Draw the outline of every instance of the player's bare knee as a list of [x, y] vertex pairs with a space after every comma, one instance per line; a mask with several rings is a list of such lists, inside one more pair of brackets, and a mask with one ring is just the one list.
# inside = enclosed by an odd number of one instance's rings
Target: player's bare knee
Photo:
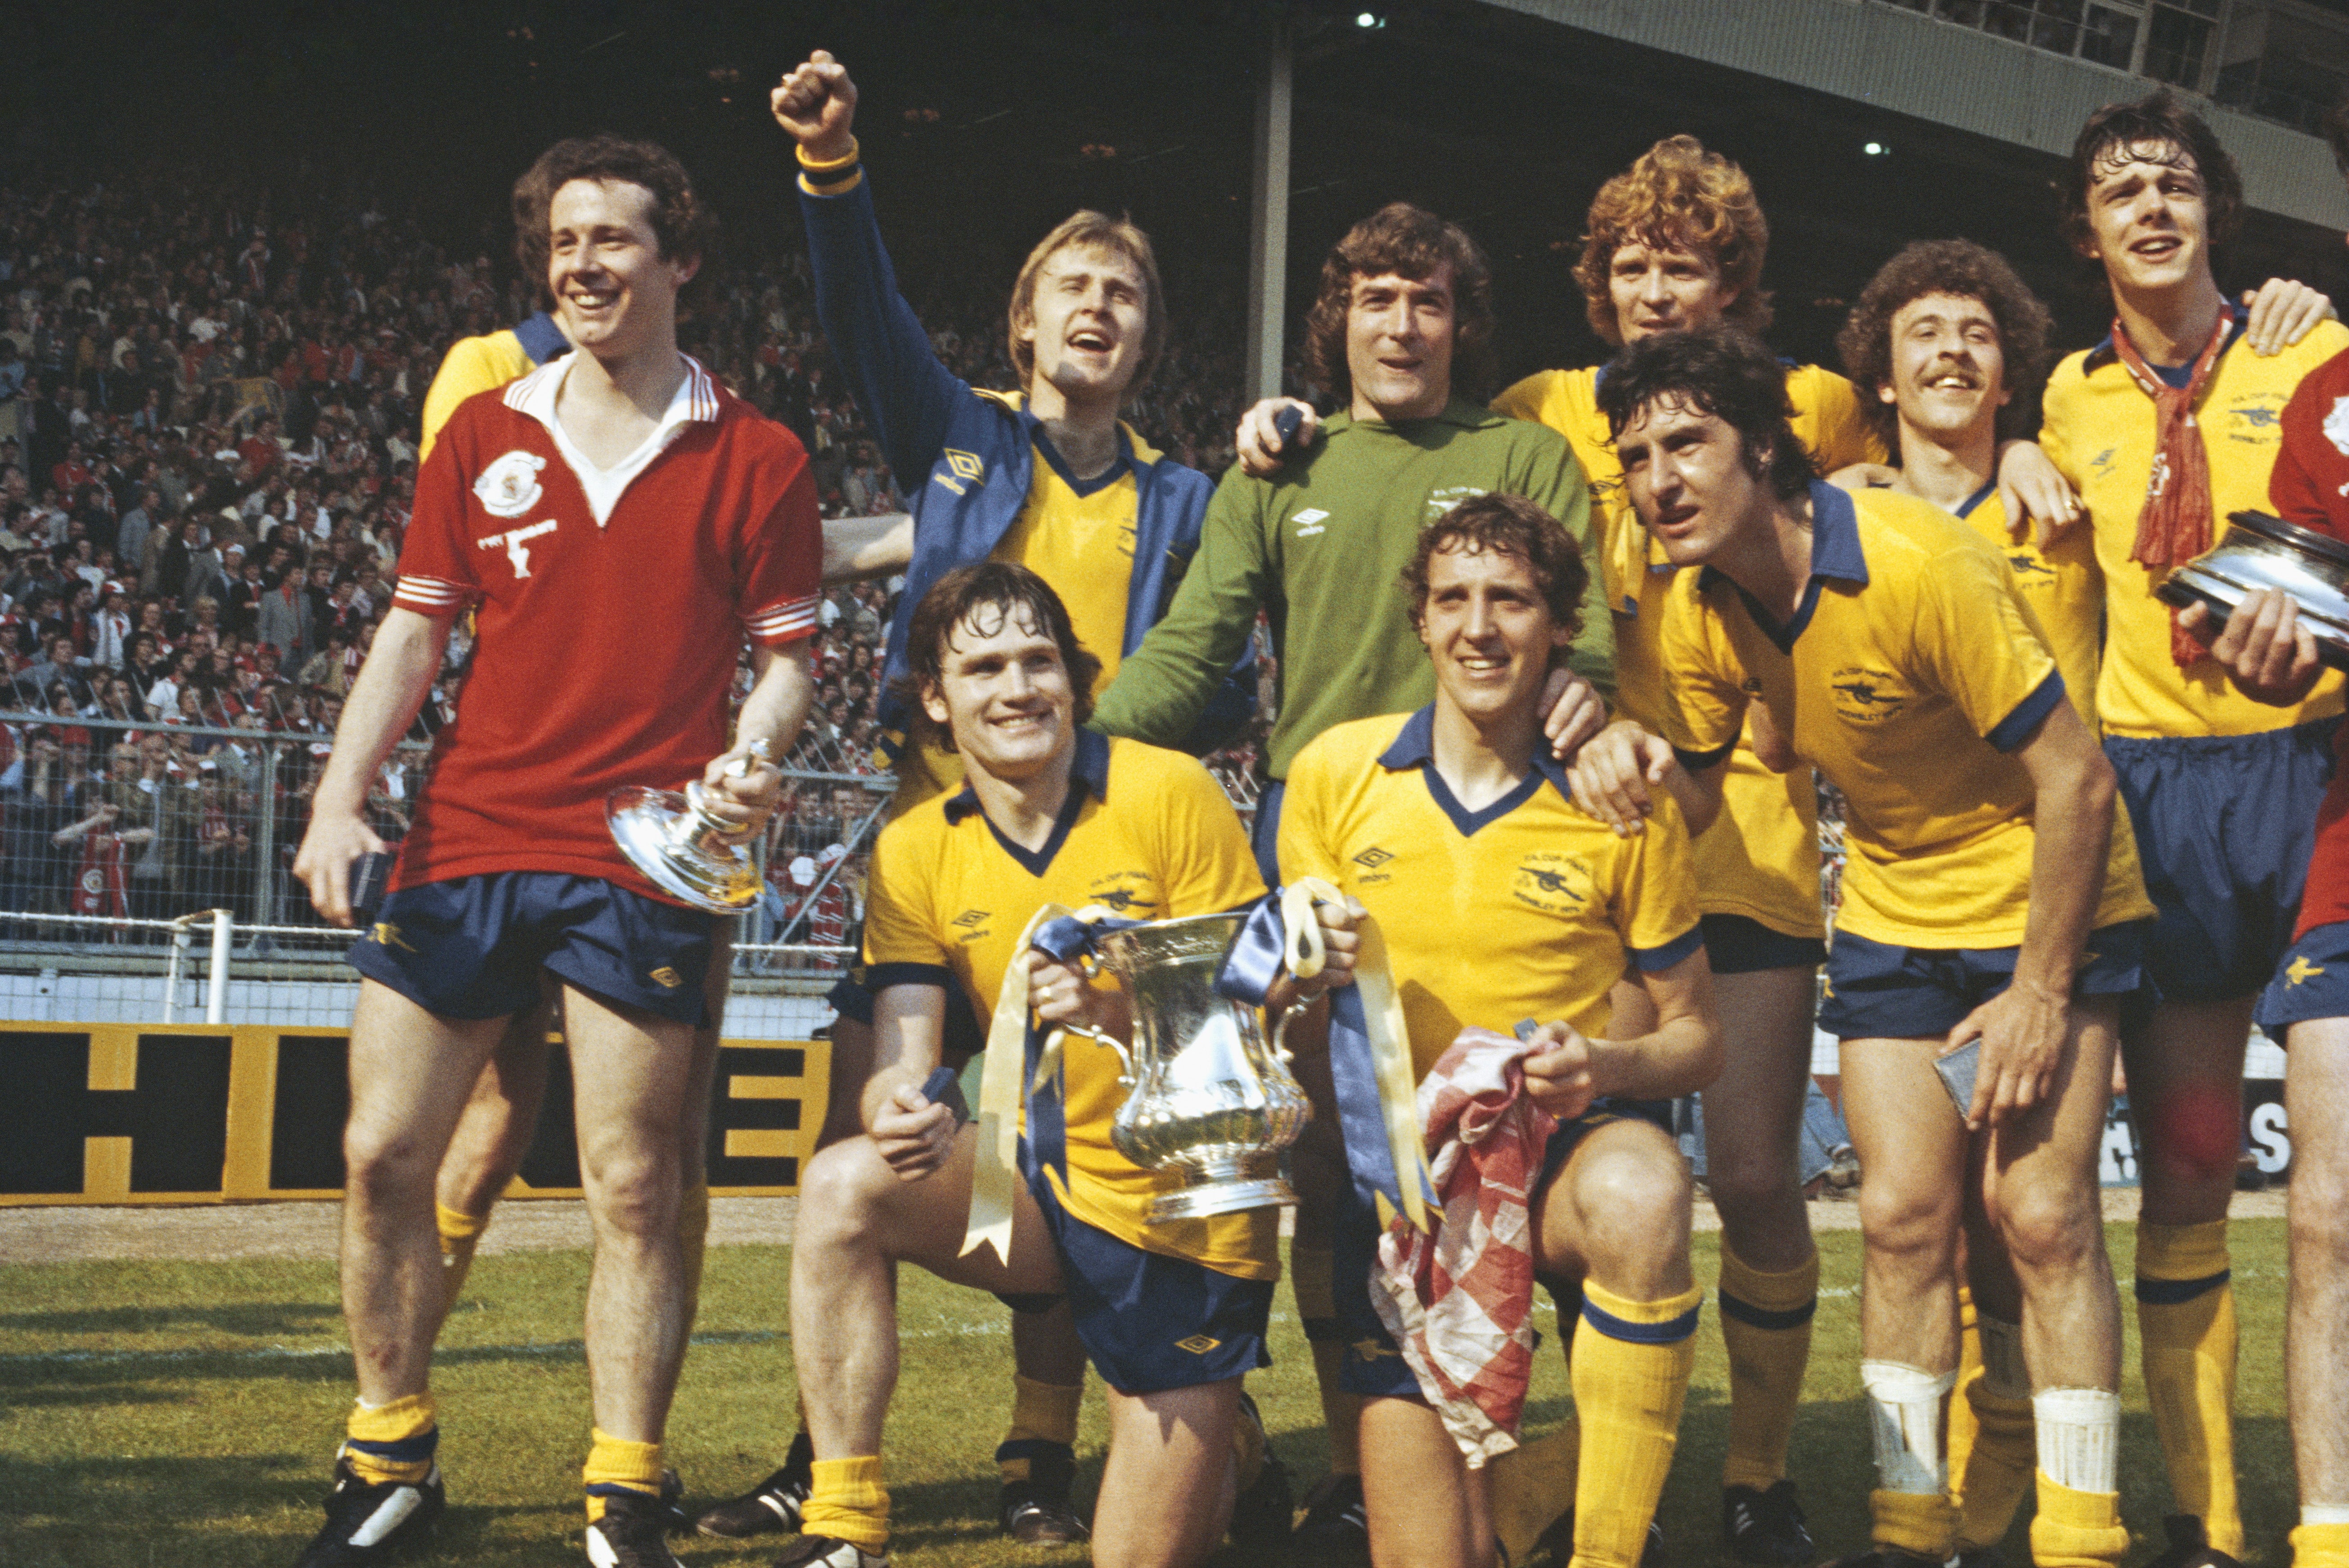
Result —
[[1793, 1161], [1775, 1157], [1742, 1158], [1724, 1161], [1708, 1156], [1706, 1188], [1716, 1208], [1725, 1214], [1760, 1209], [1782, 1199], [1800, 1187]]
[[2312, 1156], [2307, 1141], [2298, 1148], [2292, 1173], [2289, 1212], [2291, 1256], [2295, 1272], [2309, 1264], [2330, 1264], [2349, 1274], [2349, 1152], [2335, 1157]]
[[682, 1177], [678, 1160], [673, 1148], [657, 1148], [611, 1152], [592, 1162], [583, 1157], [583, 1182], [592, 1216], [599, 1231], [646, 1238], [675, 1232], [682, 1199]]
[[1686, 1251], [1693, 1189], [1686, 1162], [1661, 1131], [1652, 1140], [1624, 1137], [1602, 1150], [1593, 1150], [1571, 1166], [1572, 1200], [1581, 1233], [1581, 1248], [1594, 1272], [1611, 1274], [1616, 1269], [1645, 1265]]
[[2068, 1274], [2085, 1264], [2095, 1250], [2103, 1247], [2101, 1207], [2096, 1191], [2084, 1182], [2041, 1181], [2025, 1183], [2010, 1181], [2002, 1186], [1993, 1221], [2016, 1271], [2024, 1277]]
[[355, 1119], [345, 1130], [346, 1191], [350, 1200], [371, 1209], [430, 1202], [438, 1168], [437, 1152], [410, 1132], [363, 1124]]
[[1960, 1220], [1959, 1206], [1953, 1195], [1905, 1185], [1892, 1177], [1871, 1169], [1868, 1181], [1860, 1187], [1859, 1210], [1866, 1247], [1872, 1257], [1914, 1259], [1920, 1262], [1949, 1255]]
[[803, 1241], [835, 1241], [865, 1230], [877, 1205], [899, 1180], [874, 1150], [870, 1139], [859, 1137], [822, 1149], [803, 1166], [801, 1176], [796, 1234]]

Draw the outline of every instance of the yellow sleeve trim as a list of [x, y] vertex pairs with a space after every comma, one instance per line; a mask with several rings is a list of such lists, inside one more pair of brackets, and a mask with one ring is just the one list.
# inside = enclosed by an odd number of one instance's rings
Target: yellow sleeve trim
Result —
[[854, 190], [862, 178], [860, 145], [853, 136], [850, 148], [843, 157], [831, 160], [811, 159], [804, 146], [798, 148], [796, 156], [801, 169], [800, 184], [808, 193], [820, 196], [837, 196]]

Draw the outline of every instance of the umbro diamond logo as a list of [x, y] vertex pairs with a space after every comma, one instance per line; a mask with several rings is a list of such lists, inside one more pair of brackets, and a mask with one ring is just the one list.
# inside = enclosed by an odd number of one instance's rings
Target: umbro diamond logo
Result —
[[1302, 538], [1315, 536], [1324, 531], [1325, 521], [1331, 515], [1324, 509], [1308, 508], [1294, 514], [1290, 521], [1297, 525], [1296, 537]]
[[1373, 846], [1351, 857], [1353, 861], [1368, 869], [1374, 869], [1386, 863], [1394, 858], [1392, 853], [1377, 846]]
[[1222, 1341], [1200, 1333], [1175, 1342], [1175, 1347], [1195, 1355], [1203, 1356], [1219, 1347]]
[[988, 919], [990, 912], [978, 909], [970, 909], [956, 917], [951, 923], [955, 926], [968, 928], [982, 923]]

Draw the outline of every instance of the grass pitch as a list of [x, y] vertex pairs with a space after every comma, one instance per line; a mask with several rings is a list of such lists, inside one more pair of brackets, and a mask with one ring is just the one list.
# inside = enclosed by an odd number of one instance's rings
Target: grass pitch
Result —
[[[0, 1268], [0, 1568], [284, 1568], [311, 1533], [351, 1386], [331, 1263], [254, 1261], [225, 1264], [117, 1262]], [[512, 1568], [579, 1563], [578, 1485], [590, 1415], [578, 1335], [586, 1253], [544, 1252], [481, 1259], [443, 1336], [437, 1379], [451, 1502], [432, 1561]], [[1008, 1315], [992, 1300], [906, 1270], [903, 1279], [904, 1372], [887, 1434], [898, 1562], [962, 1565], [1082, 1563], [1083, 1548], [1020, 1548], [995, 1535], [993, 1450], [1009, 1411]], [[781, 1247], [713, 1248], [697, 1333], [671, 1428], [669, 1452], [698, 1502], [737, 1493], [772, 1469], [792, 1424], [792, 1375], [782, 1300], [789, 1260]], [[1826, 1558], [1865, 1546], [1871, 1452], [1857, 1377], [1858, 1235], [1822, 1232], [1823, 1295], [1791, 1467]], [[2278, 1220], [2237, 1220], [2231, 1243], [2243, 1347], [2238, 1406], [2238, 1460], [2252, 1563], [2282, 1563], [2296, 1510], [2281, 1377], [2286, 1231]], [[1674, 1564], [1725, 1562], [1719, 1549], [1719, 1470], [1727, 1427], [1726, 1364], [1709, 1303], [1676, 1462], [1660, 1513]], [[1285, 1289], [1273, 1324], [1274, 1368], [1249, 1380], [1301, 1493], [1327, 1460], [1309, 1356]], [[2139, 1562], [2158, 1550], [2168, 1494], [2140, 1381], [2127, 1280], [2134, 1237], [2112, 1226], [2128, 1336], [2124, 1385], [2123, 1500]], [[1559, 1422], [1568, 1406], [1565, 1370], [1545, 1304], [1545, 1343], [1525, 1431], [1532, 1437]], [[688, 1537], [678, 1551], [693, 1566], [766, 1563], [773, 1544], [730, 1545]], [[1081, 1498], [1097, 1483], [1105, 1424], [1095, 1397], [1081, 1436]], [[1699, 1279], [1715, 1277], [1716, 1237], [1697, 1238]], [[2019, 1520], [2007, 1561], [2029, 1562]], [[1220, 1564], [1263, 1562], [1226, 1551]]]

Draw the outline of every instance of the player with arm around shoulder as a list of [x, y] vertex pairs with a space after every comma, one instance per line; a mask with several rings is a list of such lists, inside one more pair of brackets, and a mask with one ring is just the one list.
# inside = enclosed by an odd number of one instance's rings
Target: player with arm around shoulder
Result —
[[[1634, 503], [1686, 573], [1665, 632], [1671, 743], [1619, 725], [1577, 758], [1578, 793], [1629, 821], [1676, 755], [1704, 786], [1751, 711], [1767, 714], [1765, 758], [1811, 762], [1846, 794], [1851, 854], [1820, 1026], [1843, 1039], [1846, 1110], [1868, 1175], [1861, 1212], [1866, 1250], [1862, 1374], [1875, 1432], [1874, 1549], [1849, 1562], [1884, 1568], [1945, 1559], [1956, 1529], [1940, 1453], [1940, 1410], [1957, 1366], [1955, 1253], [1963, 1184], [1976, 1181], [1993, 1233], [2018, 1276], [2041, 1458], [2033, 1553], [2040, 1563], [2114, 1563], [2129, 1543], [2116, 1510], [2118, 1307], [2102, 1243], [2096, 1164], [2121, 1000], [2139, 989], [2146, 898], [2111, 779], [2001, 560], [1977, 534], [1934, 507], [1881, 490], [1853, 496], [1815, 480], [1786, 425], [1774, 363], [1758, 344], [1725, 328], [1637, 345], [1613, 365], [1604, 397]], [[1935, 1059], [1975, 1046], [1981, 1056], [1971, 1095], [1956, 1109]]]
[[[1588, 571], [1557, 519], [1526, 498], [1493, 493], [1460, 503], [1427, 529], [1404, 573], [1415, 626], [1434, 669], [1434, 701], [1415, 712], [1356, 720], [1330, 728], [1299, 753], [1279, 833], [1283, 878], [1319, 877], [1359, 902], [1381, 927], [1404, 1015], [1414, 1077], [1429, 1071], [1466, 1026], [1506, 1031], [1522, 1017], [1539, 1021], [1523, 1070], [1534, 1101], [1560, 1120], [1544, 1148], [1529, 1201], [1536, 1275], [1579, 1311], [1570, 1362], [1582, 1436], [1573, 1527], [1577, 1562], [1630, 1563], [1639, 1560], [1673, 1449], [1701, 1297], [1690, 1270], [1690, 1177], [1662, 1120], [1669, 1099], [1709, 1082], [1722, 1062], [1684, 827], [1678, 804], [1662, 803], [1648, 833], [1620, 837], [1578, 809], [1540, 732], [1545, 680], [1574, 641]], [[1418, 1564], [1489, 1565], [1495, 1556], [1483, 1470], [1470, 1468], [1371, 1305], [1379, 1219], [1350, 1183], [1338, 1218], [1336, 1305], [1346, 1333], [1344, 1387], [1362, 1398], [1362, 1475], [1374, 1560]], [[1609, 988], [1628, 969], [1652, 1005], [1656, 1024], [1635, 1036], [1608, 1030]]]
[[[964, 788], [910, 810], [883, 830], [870, 889], [865, 959], [875, 990], [876, 1063], [861, 1107], [866, 1133], [822, 1150], [804, 1173], [792, 1263], [793, 1349], [815, 1457], [802, 1532], [781, 1563], [863, 1568], [885, 1561], [889, 1504], [878, 1445], [895, 1379], [895, 1267], [910, 1261], [947, 1280], [1001, 1294], [1067, 1298], [1085, 1347], [1111, 1390], [1111, 1449], [1093, 1527], [1096, 1563], [1187, 1565], [1211, 1551], [1263, 1460], [1262, 1428], [1243, 1407], [1240, 1377], [1268, 1360], [1262, 1348], [1277, 1267], [1277, 1212], [1259, 1210], [1152, 1226], [1142, 1220], [1149, 1201], [1172, 1183], [1120, 1155], [1108, 1130], [1123, 1097], [1112, 1052], [1072, 1037], [1058, 1076], [1030, 1088], [1006, 1246], [966, 1248], [981, 1154], [978, 1132], [918, 1090], [939, 1058], [948, 987], [990, 1016], [1009, 975], [1043, 1021], [1130, 1032], [1122, 994], [1019, 944], [1041, 906], [1106, 904], [1133, 918], [1168, 918], [1234, 910], [1262, 895], [1240, 823], [1213, 778], [1193, 758], [1082, 730], [1092, 667], [1056, 593], [1026, 567], [992, 562], [947, 573], [914, 610], [908, 642], [916, 696], [962, 758]], [[1355, 941], [1345, 910], [1323, 910], [1324, 936], [1342, 976]]]

